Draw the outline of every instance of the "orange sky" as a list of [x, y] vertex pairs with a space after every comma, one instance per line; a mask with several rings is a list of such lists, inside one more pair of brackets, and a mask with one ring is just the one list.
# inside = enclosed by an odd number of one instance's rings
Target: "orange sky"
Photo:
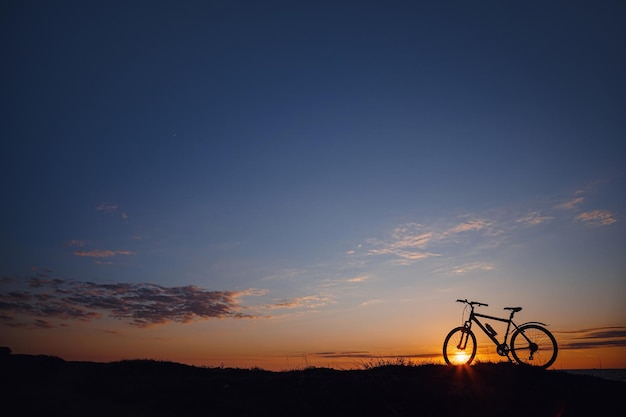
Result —
[[[414, 363], [443, 363], [441, 349], [446, 332], [458, 324], [446, 317], [429, 325], [417, 326], [406, 320], [402, 322], [386, 321], [390, 316], [355, 320], [338, 319], [321, 312], [307, 317], [259, 320], [241, 319], [224, 319], [177, 325], [153, 326], [139, 330], [112, 319], [36, 331], [9, 327], [4, 330], [0, 339], [16, 353], [57, 355], [67, 360], [112, 361], [124, 359], [151, 359], [166, 360], [202, 366], [257, 367], [272, 370], [286, 370], [314, 366], [348, 369], [361, 368], [366, 364], [402, 360]], [[612, 339], [588, 339], [589, 333], [600, 330], [589, 329], [582, 333], [562, 333], [558, 327], [548, 326], [554, 333], [560, 346], [558, 358], [552, 369], [607, 368], [626, 368], [626, 347], [597, 347], [571, 348], [572, 343], [590, 341], [608, 342]], [[501, 361], [492, 343], [475, 327], [478, 343], [477, 361]], [[461, 305], [449, 303], [450, 311], [459, 314]], [[504, 332], [503, 324], [492, 322], [501, 337]], [[449, 329], [442, 324], [447, 321]]]

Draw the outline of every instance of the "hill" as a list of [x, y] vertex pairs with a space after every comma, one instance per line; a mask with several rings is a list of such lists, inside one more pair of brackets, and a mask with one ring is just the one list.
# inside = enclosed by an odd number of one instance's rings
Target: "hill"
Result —
[[621, 408], [626, 390], [626, 383], [550, 370], [541, 370], [503, 363], [454, 368], [441, 365], [399, 366], [383, 366], [360, 370], [338, 370], [321, 368], [276, 372], [253, 369], [205, 368], [151, 360], [133, 360], [107, 363], [71, 362], [48, 356], [8, 355], [1, 358], [3, 408], [17, 410], [21, 416], [211, 416], [341, 416], [366, 415], [391, 416], [583, 416], [609, 414]]

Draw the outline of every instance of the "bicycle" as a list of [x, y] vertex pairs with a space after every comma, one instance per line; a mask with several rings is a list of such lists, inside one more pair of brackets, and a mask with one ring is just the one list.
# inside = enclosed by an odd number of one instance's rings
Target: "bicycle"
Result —
[[[508, 319], [481, 314], [474, 311], [475, 306], [488, 306], [488, 304], [460, 299], [455, 301], [467, 304], [470, 308], [470, 315], [463, 325], [450, 331], [445, 339], [443, 347], [443, 354], [445, 361], [448, 365], [469, 365], [474, 359], [477, 348], [475, 333], [471, 330], [473, 322], [483, 331], [496, 346], [498, 355], [506, 357], [511, 362], [510, 353], [517, 363], [545, 369], [552, 365], [556, 359], [558, 351], [557, 343], [553, 335], [546, 328], [547, 324], [539, 322], [529, 322], [518, 325], [513, 321], [514, 314], [522, 310], [522, 307], [504, 307], [511, 312]], [[495, 337], [497, 333], [488, 322], [484, 324], [477, 317], [508, 323], [502, 343]], [[508, 346], [507, 341], [512, 326], [514, 330]]]

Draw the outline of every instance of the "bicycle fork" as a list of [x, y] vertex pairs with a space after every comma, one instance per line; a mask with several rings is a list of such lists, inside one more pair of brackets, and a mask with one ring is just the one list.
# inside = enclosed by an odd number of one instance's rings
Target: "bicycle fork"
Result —
[[457, 349], [462, 350], [464, 351], [466, 348], [470, 333], [470, 328], [471, 324], [465, 323], [463, 332], [458, 345], [457, 344]]

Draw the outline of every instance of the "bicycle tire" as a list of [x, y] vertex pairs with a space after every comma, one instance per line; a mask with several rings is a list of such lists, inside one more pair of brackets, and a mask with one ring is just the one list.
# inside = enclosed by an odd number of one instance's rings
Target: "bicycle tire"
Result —
[[546, 369], [555, 362], [558, 352], [558, 346], [555, 338], [548, 330], [539, 325], [532, 324], [522, 326], [515, 331], [512, 336], [510, 349], [514, 358], [519, 364]]
[[[477, 349], [476, 338], [473, 332], [469, 329], [465, 327], [457, 327], [450, 331], [445, 339], [443, 347], [443, 354], [445, 362], [449, 365], [455, 366], [462, 365], [468, 365], [473, 361]], [[467, 338], [464, 349], [458, 349], [465, 335]]]

